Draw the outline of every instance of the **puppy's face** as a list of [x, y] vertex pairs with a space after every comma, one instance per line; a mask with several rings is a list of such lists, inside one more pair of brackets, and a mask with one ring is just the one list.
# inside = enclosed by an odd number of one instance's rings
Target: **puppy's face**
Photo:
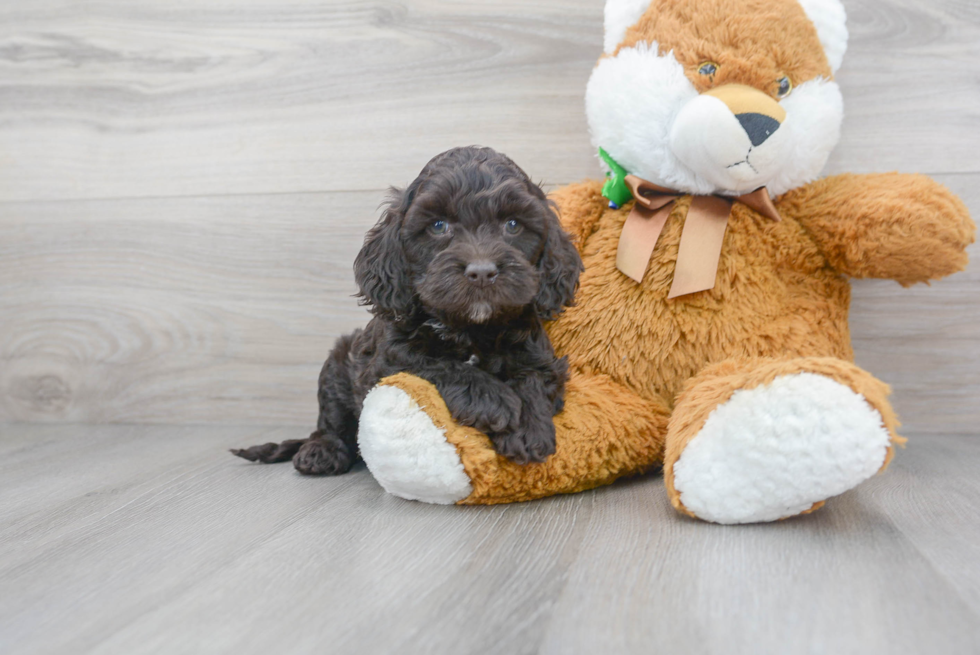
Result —
[[487, 148], [456, 148], [434, 158], [415, 181], [392, 202], [379, 224], [370, 232], [354, 266], [362, 296], [380, 313], [408, 315], [416, 302], [428, 313], [437, 313], [457, 324], [485, 323], [505, 320], [533, 304], [539, 315], [548, 319], [570, 303], [582, 264], [543, 192], [509, 159]]
[[462, 169], [429, 179], [415, 199], [405, 217], [402, 232], [407, 259], [413, 271], [417, 293], [424, 306], [444, 313], [455, 322], [483, 323], [518, 312], [533, 301], [539, 289], [540, 276], [535, 265], [542, 255], [547, 235], [550, 207], [529, 193], [524, 181], [512, 175], [498, 179], [481, 176], [478, 171]]

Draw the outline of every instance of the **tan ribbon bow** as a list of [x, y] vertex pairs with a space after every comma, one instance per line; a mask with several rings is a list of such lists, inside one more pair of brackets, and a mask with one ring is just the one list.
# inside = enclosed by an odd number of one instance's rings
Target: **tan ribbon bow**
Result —
[[[736, 197], [716, 196], [694, 196], [688, 212], [681, 237], [673, 279], [668, 299], [713, 288], [725, 232], [733, 202], [738, 201], [776, 222], [781, 218], [764, 186], [750, 193]], [[625, 181], [634, 195], [635, 203], [623, 227], [618, 246], [616, 265], [619, 270], [637, 282], [641, 282], [658, 239], [669, 216], [674, 202], [685, 195], [659, 186], [633, 175], [626, 175]]]

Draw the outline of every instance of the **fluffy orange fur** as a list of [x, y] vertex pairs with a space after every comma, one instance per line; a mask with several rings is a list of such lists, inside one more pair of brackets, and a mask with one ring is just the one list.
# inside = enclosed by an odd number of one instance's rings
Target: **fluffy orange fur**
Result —
[[[893, 173], [881, 175], [839, 175], [799, 187], [775, 200], [783, 221], [773, 223], [739, 202], [734, 205], [724, 240], [715, 288], [667, 300], [689, 198], [678, 200], [657, 244], [643, 282], [639, 285], [615, 269], [619, 233], [633, 203], [610, 210], [598, 180], [575, 184], [554, 193], [565, 228], [573, 237], [586, 265], [575, 305], [548, 327], [557, 352], [569, 356], [572, 372], [564, 412], [556, 417], [557, 453], [545, 463], [520, 467], [495, 454], [486, 436], [454, 424], [432, 385], [405, 374], [386, 380], [410, 393], [457, 448], [474, 490], [462, 503], [501, 503], [582, 490], [664, 463], [667, 488], [676, 509], [687, 512], [673, 485], [672, 466], [712, 411], [736, 390], [768, 383], [777, 376], [806, 371], [824, 374], [861, 394], [878, 412], [896, 444], [898, 420], [887, 400], [888, 386], [854, 365], [848, 326], [850, 287], [845, 276], [893, 278], [904, 285], [936, 279], [962, 269], [976, 230], [963, 204], [945, 188], [926, 177]], [[814, 28], [796, 2], [790, 9], [767, 0], [654, 0], [650, 9], [626, 34], [622, 45], [657, 40], [663, 53], [672, 49], [699, 89], [733, 81], [775, 93], [774, 81], [787, 74], [796, 82], [832, 74]], [[707, 81], [695, 71], [704, 60], [719, 63], [720, 78]]]
[[385, 379], [380, 384], [396, 386], [410, 394], [435, 425], [445, 431], [447, 440], [455, 446], [473, 487], [473, 492], [459, 504], [495, 504], [529, 500], [561, 493], [573, 493], [609, 483], [624, 475], [643, 472], [661, 461], [669, 413], [664, 405], [642, 398], [601, 375], [588, 376], [573, 374], [566, 387], [566, 409], [556, 417], [558, 451], [545, 462], [520, 466], [497, 454], [488, 438], [475, 429], [456, 425], [435, 387], [425, 380], [403, 373]]
[[[745, 84], [776, 96], [778, 78], [786, 75], [796, 84], [821, 76], [831, 80], [832, 73], [815, 28], [799, 4], [767, 0], [654, 0], [639, 21], [628, 30], [618, 48], [631, 47], [640, 42], [657, 42], [661, 55], [673, 50], [676, 59], [686, 70], [689, 78], [699, 92], [728, 83]], [[708, 61], [718, 64], [718, 72], [710, 78], [697, 73], [698, 66]]]

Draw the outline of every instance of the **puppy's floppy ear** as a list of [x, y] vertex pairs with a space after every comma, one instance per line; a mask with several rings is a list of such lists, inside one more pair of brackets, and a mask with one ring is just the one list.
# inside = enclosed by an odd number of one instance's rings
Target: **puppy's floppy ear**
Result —
[[410, 314], [416, 301], [415, 292], [400, 234], [404, 216], [415, 194], [418, 184], [414, 184], [404, 191], [392, 188], [390, 192], [390, 198], [379, 221], [366, 235], [364, 244], [355, 259], [354, 265], [355, 281], [359, 288], [358, 296], [363, 304], [372, 306], [372, 313], [393, 319]]
[[548, 220], [545, 246], [538, 262], [539, 277], [539, 289], [534, 302], [536, 311], [543, 320], [551, 320], [563, 311], [565, 307], [572, 305], [580, 274], [584, 269], [581, 259], [569, 236], [563, 230], [557, 216], [557, 206], [551, 201], [546, 201], [547, 205]]

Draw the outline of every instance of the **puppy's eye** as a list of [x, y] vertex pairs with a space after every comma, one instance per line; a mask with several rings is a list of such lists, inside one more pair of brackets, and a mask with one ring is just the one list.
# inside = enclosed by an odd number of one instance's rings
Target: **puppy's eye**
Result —
[[515, 235], [519, 233], [522, 229], [522, 225], [515, 219], [511, 219], [504, 224], [504, 231], [509, 235]]
[[777, 80], [778, 89], [777, 90], [777, 95], [779, 98], [783, 98], [787, 96], [791, 93], [793, 86], [791, 80], [787, 76], [783, 76]]
[[429, 225], [428, 230], [431, 234], [436, 235], [444, 235], [448, 232], [449, 228], [448, 222], [444, 220], [436, 220]]
[[718, 65], [716, 63], [709, 61], [701, 63], [698, 69], [698, 74], [706, 76], [712, 76], [716, 73], [718, 69]]

